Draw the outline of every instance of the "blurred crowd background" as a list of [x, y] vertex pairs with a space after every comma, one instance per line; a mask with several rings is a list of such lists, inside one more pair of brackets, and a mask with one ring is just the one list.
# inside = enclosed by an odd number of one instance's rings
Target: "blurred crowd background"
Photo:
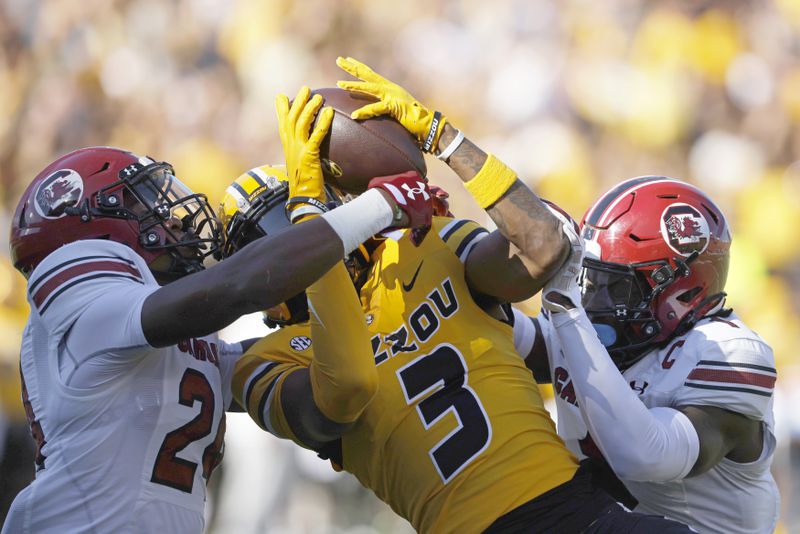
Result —
[[[783, 496], [782, 533], [800, 531], [800, 445], [800, 361], [796, 355], [800, 331], [800, 0], [721, 1], [567, 0], [157, 0], [0, 0], [0, 240], [7, 244], [7, 228], [19, 195], [38, 171], [57, 156], [85, 145], [114, 145], [172, 163], [185, 184], [208, 194], [215, 206], [229, 182], [249, 167], [282, 160], [274, 110], [275, 94], [293, 95], [301, 85], [332, 87], [343, 75], [334, 64], [338, 55], [356, 57], [413, 92], [426, 105], [441, 110], [472, 139], [510, 164], [535, 190], [579, 218], [595, 197], [617, 182], [636, 175], [662, 174], [690, 181], [710, 193], [730, 219], [734, 236], [732, 264], [727, 286], [730, 304], [775, 350], [779, 373], [775, 416], [781, 445], [774, 466]], [[263, 434], [245, 418], [231, 417], [224, 467], [215, 480], [208, 531], [230, 533], [409, 533], [410, 528], [348, 475], [336, 475], [322, 460]], [[0, 519], [17, 489], [32, 476], [31, 448], [19, 396], [17, 363], [20, 337], [28, 311], [22, 277], [11, 267], [7, 246], [1, 246], [0, 263]], [[431, 158], [428, 178], [450, 190], [454, 213], [490, 224], [444, 165]], [[233, 340], [263, 331], [257, 319], [240, 322], [227, 332]], [[521, 306], [533, 315], [539, 307], [535, 299]]]

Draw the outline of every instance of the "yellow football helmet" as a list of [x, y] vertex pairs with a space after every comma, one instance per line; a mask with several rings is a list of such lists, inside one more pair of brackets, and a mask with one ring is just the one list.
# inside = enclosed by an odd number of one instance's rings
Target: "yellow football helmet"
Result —
[[[221, 202], [218, 212], [224, 229], [223, 244], [220, 249], [222, 258], [228, 257], [254, 240], [263, 237], [271, 235], [291, 225], [285, 210], [285, 204], [288, 197], [288, 184], [285, 166], [278, 165], [274, 166], [265, 165], [254, 168], [239, 176], [226, 190]], [[302, 322], [308, 319], [308, 310], [305, 291], [291, 298], [284, 303], [264, 312], [264, 322], [271, 328]], [[358, 250], [344, 261], [356, 285], [362, 284], [365, 277], [368, 257], [365, 250]], [[342, 204], [341, 198], [334, 189], [326, 185], [329, 208]]]
[[226, 190], [221, 201], [218, 213], [224, 228], [223, 244], [221, 252], [223, 258], [229, 256], [253, 240], [276, 232], [291, 225], [285, 214], [284, 205], [288, 195], [287, 175], [285, 166], [274, 166], [264, 165], [250, 170], [238, 177]]

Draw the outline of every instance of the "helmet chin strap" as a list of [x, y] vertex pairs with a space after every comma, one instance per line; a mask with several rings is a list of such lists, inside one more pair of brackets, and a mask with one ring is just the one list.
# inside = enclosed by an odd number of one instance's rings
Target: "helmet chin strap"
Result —
[[[631, 343], [623, 347], [615, 349], [608, 348], [609, 355], [617, 367], [622, 371], [630, 367], [637, 362], [652, 349], [662, 344], [655, 344], [652, 340], [661, 330], [659, 322], [655, 319], [647, 322], [643, 328], [652, 327], [654, 332], [648, 338], [637, 343]], [[598, 326], [608, 326], [606, 325], [597, 325], [593, 324], [602, 343], [604, 335], [609, 340], [609, 332], [601, 332], [602, 328], [598, 329]], [[619, 338], [619, 334], [612, 326], [611, 328], [615, 330], [614, 335], [614, 343]]]
[[291, 325], [304, 322], [309, 319], [309, 314], [307, 300], [305, 291], [304, 291], [290, 298], [281, 305], [288, 316], [286, 319], [270, 316], [267, 312], [263, 312], [263, 321], [266, 326], [272, 329]]

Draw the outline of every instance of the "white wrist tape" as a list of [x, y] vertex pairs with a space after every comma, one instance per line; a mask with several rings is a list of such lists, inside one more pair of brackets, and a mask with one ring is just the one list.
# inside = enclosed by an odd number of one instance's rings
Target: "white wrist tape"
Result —
[[449, 158], [462, 143], [465, 138], [464, 134], [459, 130], [456, 136], [447, 147], [436, 156], [438, 160], [447, 161]]
[[328, 212], [321, 215], [342, 240], [344, 248], [344, 255], [348, 254], [369, 238], [392, 224], [394, 212], [393, 208], [377, 189], [370, 189], [353, 200]]
[[582, 308], [577, 308], [565, 313], [552, 314], [552, 323], [559, 338], [582, 416], [593, 439], [616, 474], [623, 480], [644, 481], [668, 481], [684, 478], [691, 470], [699, 456], [699, 438], [696, 430], [686, 415], [672, 408], [664, 407], [647, 408], [638, 397], [613, 363]]
[[290, 211], [290, 221], [293, 223], [300, 218], [307, 215], [314, 214], [320, 214], [326, 212], [318, 207], [308, 204], [304, 204], [297, 207]]

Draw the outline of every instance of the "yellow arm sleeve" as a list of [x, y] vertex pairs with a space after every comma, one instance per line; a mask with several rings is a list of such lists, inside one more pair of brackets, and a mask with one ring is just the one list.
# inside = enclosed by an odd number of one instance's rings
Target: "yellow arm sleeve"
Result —
[[[263, 429], [279, 437], [293, 438], [291, 432], [287, 433], [288, 425], [278, 425], [275, 416], [279, 403], [281, 386], [287, 375], [301, 366], [293, 363], [284, 363], [268, 360], [256, 354], [247, 353], [237, 362], [234, 372], [232, 387], [233, 394], [238, 403], [245, 409], [253, 420]], [[281, 417], [285, 422], [285, 418], [281, 413]]]
[[293, 372], [303, 368], [299, 363], [284, 363], [268, 360], [257, 354], [247, 353], [237, 362], [233, 379], [232, 391], [237, 401], [247, 412], [255, 423], [261, 428], [280, 438], [287, 438], [304, 447], [308, 448], [292, 431], [283, 409], [281, 393], [286, 378]]
[[314, 354], [310, 367], [310, 377], [314, 401], [322, 413], [331, 420], [338, 423], [349, 423], [356, 420], [369, 403], [377, 391], [378, 377], [371, 348], [370, 337], [361, 307], [352, 281], [341, 261], [320, 279], [307, 289]]

